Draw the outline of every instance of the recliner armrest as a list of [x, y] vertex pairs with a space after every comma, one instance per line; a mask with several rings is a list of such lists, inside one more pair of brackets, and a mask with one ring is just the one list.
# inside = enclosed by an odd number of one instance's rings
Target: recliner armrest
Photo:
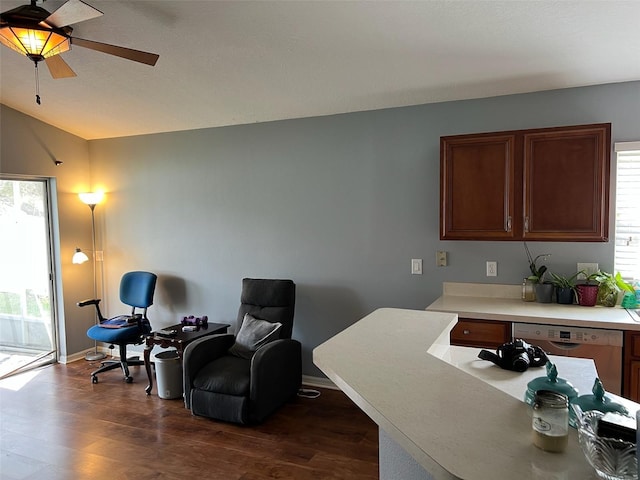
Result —
[[257, 350], [252, 359], [251, 366], [251, 377], [250, 396], [257, 409], [258, 420], [282, 401], [295, 394], [301, 385], [302, 376], [301, 353], [301, 342], [291, 339], [280, 339], [269, 343]]
[[183, 371], [184, 393], [185, 406], [190, 409], [190, 394], [192, 381], [195, 377], [201, 368], [209, 362], [218, 358], [226, 354], [228, 350], [235, 342], [235, 336], [231, 334], [218, 334], [201, 338], [192, 342], [187, 345], [183, 353]]

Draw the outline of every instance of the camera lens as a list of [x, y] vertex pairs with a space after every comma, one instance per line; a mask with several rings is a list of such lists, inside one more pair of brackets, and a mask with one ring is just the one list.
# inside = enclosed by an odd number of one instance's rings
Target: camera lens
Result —
[[523, 372], [527, 370], [530, 364], [529, 359], [527, 353], [520, 353], [514, 357], [512, 362], [513, 370], [519, 372]]

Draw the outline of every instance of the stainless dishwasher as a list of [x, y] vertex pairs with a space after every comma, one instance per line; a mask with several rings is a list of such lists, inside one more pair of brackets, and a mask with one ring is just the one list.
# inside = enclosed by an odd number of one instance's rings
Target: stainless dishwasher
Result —
[[[623, 332], [614, 330], [535, 324], [513, 323], [513, 337], [541, 347], [547, 354], [593, 359], [600, 379], [606, 391], [619, 395], [621, 394], [622, 374], [622, 356]], [[592, 392], [580, 392], [580, 394], [588, 394]], [[561, 371], [558, 376], [563, 377]]]

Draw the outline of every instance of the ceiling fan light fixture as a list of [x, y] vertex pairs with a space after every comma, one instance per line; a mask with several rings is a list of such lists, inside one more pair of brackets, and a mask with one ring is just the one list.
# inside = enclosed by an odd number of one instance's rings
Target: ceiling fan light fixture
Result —
[[45, 28], [33, 28], [4, 26], [0, 30], [0, 42], [6, 46], [36, 61], [62, 53], [70, 50], [70, 42], [68, 37], [51, 29]]

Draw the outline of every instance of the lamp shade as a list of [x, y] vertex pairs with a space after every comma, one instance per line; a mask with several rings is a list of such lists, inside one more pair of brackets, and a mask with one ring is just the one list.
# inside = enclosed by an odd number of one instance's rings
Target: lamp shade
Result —
[[68, 37], [49, 28], [36, 26], [27, 27], [15, 27], [5, 26], [0, 29], [0, 42], [6, 46], [37, 61], [55, 55], [68, 51], [70, 48], [70, 42]]
[[81, 264], [87, 262], [89, 259], [87, 255], [79, 248], [76, 248], [75, 252], [72, 258], [72, 263], [75, 264]]
[[99, 204], [102, 200], [104, 196], [104, 192], [86, 192], [82, 193], [79, 193], [79, 197], [84, 204], [90, 205], [94, 205]]

